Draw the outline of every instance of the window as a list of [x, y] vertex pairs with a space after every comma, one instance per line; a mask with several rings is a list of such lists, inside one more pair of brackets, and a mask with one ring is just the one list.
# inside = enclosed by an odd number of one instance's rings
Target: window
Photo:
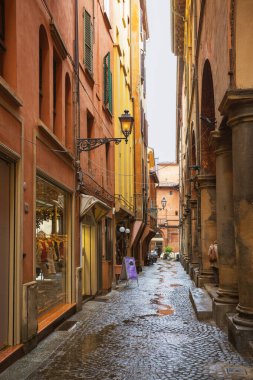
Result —
[[38, 287], [38, 312], [40, 316], [49, 310], [55, 307], [66, 303], [66, 270], [67, 262], [69, 237], [67, 228], [68, 224], [69, 210], [69, 198], [67, 193], [61, 189], [38, 176], [36, 179], [36, 249], [35, 253], [36, 271], [36, 279]]
[[110, 0], [104, 0], [104, 10], [109, 20], [110, 16]]
[[105, 106], [110, 112], [112, 115], [112, 74], [110, 68], [110, 53], [108, 53], [104, 58], [104, 104]]
[[4, 0], [0, 0], [0, 75], [3, 75], [3, 56], [6, 49], [5, 48], [5, 5]]
[[4, 0], [0, 0], [0, 38], [1, 46], [4, 42], [5, 38], [5, 7]]
[[111, 220], [110, 218], [106, 218], [105, 220], [106, 244], [106, 259], [107, 261], [111, 261], [112, 260], [113, 248], [112, 233]]
[[73, 148], [72, 147], [72, 107], [71, 90], [71, 86], [70, 77], [68, 73], [67, 72], [65, 79], [65, 146], [69, 149]]
[[84, 63], [85, 67], [92, 76], [93, 73], [93, 31], [90, 14], [85, 10], [84, 13]]
[[49, 47], [46, 30], [41, 24], [39, 32], [39, 100], [39, 116], [42, 121], [48, 126], [50, 125], [50, 106], [49, 101], [50, 97], [49, 95], [50, 87], [49, 82], [50, 84], [49, 77], [49, 64], [50, 66], [49, 57]]
[[61, 113], [62, 109], [62, 96], [61, 92], [62, 84], [62, 66], [60, 57], [58, 55], [54, 49], [53, 58], [53, 131], [60, 139], [62, 136], [62, 117]]
[[169, 191], [169, 194], [170, 196], [173, 195], [173, 191]]
[[175, 211], [175, 215], [178, 216], [178, 211]]

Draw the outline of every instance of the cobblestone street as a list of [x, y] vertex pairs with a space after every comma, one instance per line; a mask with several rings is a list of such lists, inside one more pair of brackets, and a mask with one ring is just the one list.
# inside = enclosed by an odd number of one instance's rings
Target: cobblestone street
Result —
[[211, 322], [199, 322], [196, 318], [189, 300], [189, 288], [193, 286], [188, 276], [184, 271], [180, 263], [169, 261], [160, 261], [150, 267], [145, 268], [139, 277], [139, 287], [135, 282], [131, 282], [128, 287], [121, 286], [108, 295], [86, 303], [81, 312], [72, 316], [68, 321], [74, 321], [69, 331], [56, 331], [43, 341], [29, 354], [17, 362], [0, 375], [0, 379], [27, 379], [31, 380], [76, 379], [152, 380], [165, 379], [183, 380], [244, 379], [253, 379], [253, 362], [240, 356], [228, 342], [226, 335]]

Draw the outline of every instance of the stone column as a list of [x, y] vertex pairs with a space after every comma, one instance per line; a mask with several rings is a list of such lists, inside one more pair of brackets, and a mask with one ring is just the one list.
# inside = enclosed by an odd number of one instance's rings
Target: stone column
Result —
[[233, 178], [234, 218], [236, 249], [238, 257], [238, 279], [239, 301], [237, 308], [238, 313], [232, 318], [228, 318], [228, 323], [229, 338], [239, 351], [243, 353], [249, 351], [248, 342], [253, 339], [253, 90], [251, 89], [247, 90], [231, 90], [226, 93], [220, 107], [221, 113], [226, 115], [228, 119], [228, 124], [232, 129]]
[[232, 141], [231, 130], [227, 128], [228, 129], [212, 132], [212, 139], [215, 147], [216, 159], [216, 207], [217, 231], [218, 251], [219, 273], [219, 288], [213, 302], [213, 310], [214, 318], [218, 326], [226, 329], [227, 325], [226, 314], [234, 312], [238, 301], [238, 283], [237, 264], [235, 244], [234, 221], [233, 198], [233, 175], [232, 152]]
[[198, 180], [200, 188], [201, 198], [201, 232], [201, 259], [200, 272], [198, 278], [198, 286], [201, 287], [206, 283], [209, 283], [213, 281], [213, 272], [210, 266], [208, 255], [208, 251], [210, 244], [214, 242], [217, 239], [216, 234], [216, 193], [215, 176], [209, 175], [198, 175]]
[[194, 269], [198, 267], [199, 265], [199, 257], [198, 240], [197, 219], [197, 200], [193, 199], [190, 200], [191, 224], [191, 242], [190, 240], [191, 248], [191, 252], [189, 270], [190, 277], [193, 279], [194, 277]]

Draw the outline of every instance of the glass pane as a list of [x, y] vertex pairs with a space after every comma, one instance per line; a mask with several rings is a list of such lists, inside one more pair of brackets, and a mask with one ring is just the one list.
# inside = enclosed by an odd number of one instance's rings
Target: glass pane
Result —
[[62, 190], [37, 176], [36, 187], [36, 268], [36, 278], [38, 285], [38, 313], [41, 315], [48, 310], [60, 305], [66, 303], [66, 264], [68, 240], [67, 229], [67, 194]]

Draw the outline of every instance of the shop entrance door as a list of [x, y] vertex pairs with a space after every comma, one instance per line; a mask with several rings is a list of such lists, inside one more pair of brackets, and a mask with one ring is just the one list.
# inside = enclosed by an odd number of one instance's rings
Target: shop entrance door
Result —
[[9, 307], [9, 283], [10, 249], [10, 219], [11, 197], [10, 193], [11, 189], [11, 165], [5, 161], [0, 158], [0, 268], [1, 268], [0, 285], [0, 349], [8, 344], [8, 335]]
[[98, 289], [97, 270], [97, 266], [96, 241], [96, 226], [92, 217], [93, 216], [85, 215], [82, 226], [82, 262], [83, 274], [82, 289], [82, 293], [83, 297], [97, 294]]
[[98, 264], [98, 292], [101, 293], [102, 293], [103, 288], [102, 277], [102, 224], [100, 221], [97, 226], [97, 246]]

